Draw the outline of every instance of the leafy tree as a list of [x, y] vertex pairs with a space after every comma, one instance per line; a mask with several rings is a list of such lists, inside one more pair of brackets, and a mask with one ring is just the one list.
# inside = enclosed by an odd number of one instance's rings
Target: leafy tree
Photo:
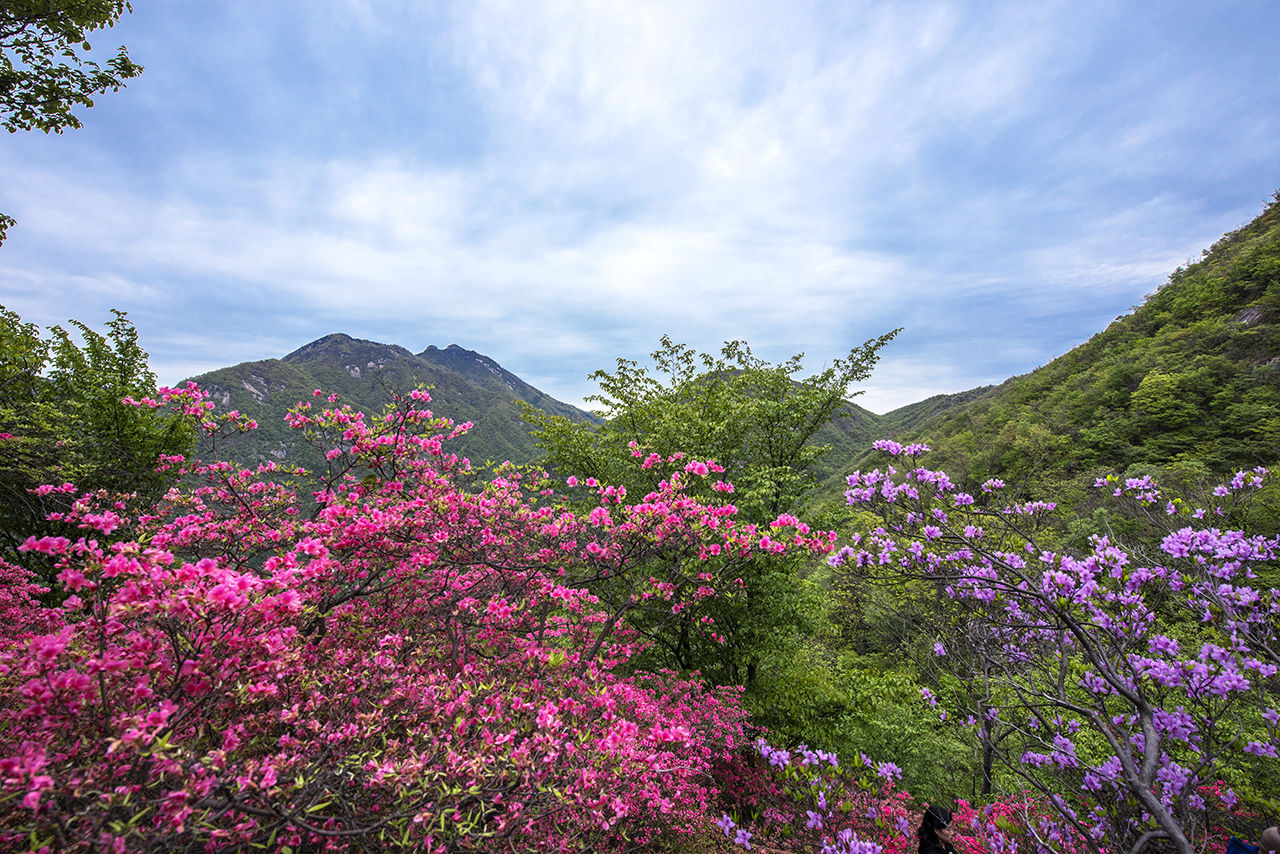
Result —
[[[60, 134], [65, 128], [79, 129], [83, 124], [73, 111], [77, 106], [93, 107], [95, 96], [109, 90], [118, 91], [126, 81], [141, 74], [143, 67], [131, 61], [124, 46], [104, 66], [83, 56], [91, 50], [89, 34], [112, 26], [132, 6], [124, 0], [1, 0], [0, 5], [0, 125], [10, 132], [38, 130]], [[0, 244], [14, 219], [0, 213]]]
[[[608, 420], [602, 425], [576, 423], [525, 408], [547, 465], [565, 475], [596, 480], [638, 498], [659, 489], [672, 463], [684, 460], [692, 494], [707, 502], [732, 503], [738, 518], [779, 542], [810, 533], [792, 514], [816, 480], [812, 470], [827, 449], [811, 441], [848, 400], [850, 384], [866, 379], [896, 330], [864, 344], [811, 377], [798, 381], [803, 354], [774, 365], [755, 356], [744, 341], [727, 341], [718, 355], [700, 353], [665, 336], [652, 356], [653, 370], [632, 360], [618, 358], [616, 371], [595, 371], [600, 393], [587, 398], [601, 405]], [[816, 638], [829, 632], [825, 617], [829, 596], [819, 585], [805, 578], [806, 560], [779, 556], [744, 567], [737, 589], [697, 607], [719, 637], [715, 640], [641, 610], [630, 613], [631, 625], [652, 643], [636, 660], [641, 667], [698, 671], [715, 684], [746, 686], [745, 705], [787, 739], [813, 738], [809, 724], [822, 715], [831, 694], [822, 686], [830, 674], [806, 681], [800, 691], [791, 676]], [[591, 582], [593, 591], [605, 598], [632, 594], [632, 582], [610, 579]], [[646, 566], [633, 564], [631, 573], [643, 581], [650, 573]], [[817, 740], [831, 747], [848, 749], [850, 742]]]
[[144, 501], [156, 498], [168, 482], [168, 476], [156, 470], [159, 455], [187, 453], [193, 445], [194, 433], [183, 420], [125, 402], [125, 398], [147, 398], [156, 395], [156, 380], [147, 363], [147, 354], [138, 344], [136, 329], [119, 310], [104, 335], [77, 321], [70, 322], [85, 342], [79, 347], [65, 329], [54, 326], [47, 341], [36, 327], [0, 305], [0, 468], [0, 558], [19, 562], [17, 548], [29, 535], [53, 530], [46, 521], [48, 513], [66, 509], [68, 494], [59, 492], [34, 493], [38, 486], [71, 482], [82, 490], [104, 489], [114, 493], [137, 493]]
[[879, 357], [879, 350], [896, 336], [896, 330], [858, 346], [813, 376], [798, 381], [803, 353], [775, 365], [755, 356], [744, 341], [726, 341], [718, 356], [698, 352], [663, 335], [660, 348], [651, 354], [655, 372], [633, 360], [618, 358], [615, 372], [599, 370], [590, 375], [601, 391], [586, 398], [601, 405], [607, 420], [603, 425], [576, 423], [526, 406], [525, 413], [540, 447], [546, 452], [545, 465], [562, 473], [595, 479], [641, 495], [657, 486], [662, 472], [651, 467], [637, 472], [631, 458], [648, 455], [654, 460], [682, 453], [696, 460], [713, 460], [724, 469], [722, 480], [734, 486], [733, 501], [743, 518], [761, 525], [796, 507], [815, 483], [813, 467], [828, 449], [811, 441], [817, 432], [832, 420], [850, 396], [849, 385], [868, 379]]

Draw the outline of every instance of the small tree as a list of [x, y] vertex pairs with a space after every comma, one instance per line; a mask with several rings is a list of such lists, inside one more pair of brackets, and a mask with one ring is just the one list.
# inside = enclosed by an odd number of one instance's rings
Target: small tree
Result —
[[[831, 421], [851, 394], [849, 385], [867, 378], [896, 330], [862, 345], [816, 374], [801, 380], [802, 354], [775, 365], [756, 357], [744, 341], [727, 341], [718, 355], [698, 352], [665, 336], [652, 356], [653, 369], [628, 359], [618, 359], [615, 372], [600, 370], [592, 374], [601, 391], [587, 398], [601, 406], [608, 419], [603, 425], [579, 424], [526, 407], [525, 412], [549, 467], [563, 474], [610, 484], [638, 497], [660, 487], [669, 464], [688, 459], [714, 474], [690, 484], [699, 500], [733, 506], [739, 518], [776, 537], [792, 537], [797, 520], [792, 515], [815, 480], [814, 466], [829, 448], [813, 442], [814, 435]], [[718, 683], [746, 685], [755, 703], [770, 706], [769, 697], [756, 697], [761, 669], [801, 654], [797, 640], [819, 630], [823, 609], [820, 592], [797, 577], [797, 563], [780, 559], [754, 564], [732, 596], [707, 603], [706, 617], [713, 621], [724, 642], [709, 646], [682, 626], [676, 634], [652, 629], [637, 613], [636, 628], [654, 640], [648, 663], [701, 672]]]
[[61, 530], [47, 521], [48, 514], [68, 509], [70, 502], [63, 493], [34, 492], [39, 485], [72, 482], [89, 491], [102, 489], [121, 494], [136, 494], [143, 504], [155, 499], [167, 488], [171, 475], [156, 470], [160, 455], [186, 453], [193, 445], [195, 433], [185, 421], [153, 409], [128, 405], [126, 398], [147, 398], [156, 395], [156, 378], [147, 365], [147, 354], [139, 345], [136, 331], [123, 312], [115, 311], [106, 336], [75, 320], [70, 323], [81, 333], [84, 343], [78, 346], [66, 330], [54, 326], [49, 340], [42, 339], [39, 328], [0, 306], [0, 473], [0, 558], [14, 562], [26, 562], [16, 549], [30, 534]]
[[[661, 481], [661, 469], [636, 469], [631, 462], [637, 448], [655, 461], [681, 452], [695, 459], [712, 459], [724, 468], [723, 480], [734, 484], [733, 501], [744, 519], [763, 525], [785, 512], [794, 512], [814, 482], [814, 466], [830, 448], [812, 442], [816, 433], [831, 422], [847, 399], [859, 393], [849, 387], [868, 378], [879, 358], [879, 352], [899, 331], [895, 330], [852, 349], [847, 357], [804, 379], [796, 379], [803, 367], [803, 353], [775, 365], [755, 356], [744, 341], [727, 341], [718, 355], [698, 352], [663, 335], [660, 348], [651, 354], [655, 372], [633, 360], [618, 358], [615, 372], [599, 370], [590, 375], [601, 391], [586, 398], [600, 405], [607, 420], [603, 425], [573, 422], [526, 406], [525, 413], [551, 470], [625, 487], [634, 494], [643, 494]], [[716, 497], [708, 482], [706, 497]]]

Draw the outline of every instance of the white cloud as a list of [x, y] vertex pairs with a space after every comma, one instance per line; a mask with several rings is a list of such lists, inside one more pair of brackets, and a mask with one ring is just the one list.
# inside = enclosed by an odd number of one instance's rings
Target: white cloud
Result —
[[[1239, 201], [1207, 211], [1179, 174], [1196, 151], [1190, 112], [1176, 109], [1205, 83], [1191, 72], [1143, 101], [1149, 78], [1109, 80], [1102, 40], [1123, 16], [1104, 5], [836, 4], [459, 2], [449, 7], [336, 0], [315, 5], [300, 33], [289, 31], [289, 6], [262, 17], [248, 3], [206, 13], [208, 52], [160, 54], [155, 69], [189, 76], [244, 53], [226, 79], [207, 74], [207, 92], [151, 90], [146, 157], [135, 153], [140, 137], [87, 134], [60, 146], [21, 144], [0, 160], [0, 205], [22, 221], [0, 255], [0, 301], [16, 299], [22, 311], [64, 322], [61, 305], [96, 315], [115, 304], [175, 332], [149, 348], [166, 365], [206, 364], [187, 353], [215, 337], [195, 334], [202, 325], [228, 327], [212, 360], [274, 356], [338, 329], [412, 348], [454, 342], [490, 353], [516, 372], [546, 378], [546, 391], [577, 398], [589, 370], [650, 351], [663, 331], [705, 350], [728, 338], [746, 338], [768, 359], [806, 350], [817, 364], [895, 326], [908, 325], [875, 378], [883, 405], [1002, 378], [1052, 358], [1046, 340], [1084, 340], [1098, 318], [1123, 311], [1238, 217]], [[1278, 145], [1266, 118], [1241, 116], [1238, 127], [1265, 161]], [[161, 30], [145, 43], [157, 52], [172, 34]], [[1115, 98], [1095, 110], [1091, 90]]]

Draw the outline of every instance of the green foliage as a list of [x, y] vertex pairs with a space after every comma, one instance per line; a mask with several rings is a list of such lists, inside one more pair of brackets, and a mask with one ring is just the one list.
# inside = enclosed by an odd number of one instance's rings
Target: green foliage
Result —
[[672, 668], [683, 671], [698, 671], [713, 684], [745, 685], [749, 696], [768, 697], [778, 671], [788, 667], [799, 646], [828, 633], [825, 613], [828, 605], [825, 589], [800, 577], [805, 565], [801, 560], [777, 558], [756, 561], [741, 572], [742, 587], [702, 609], [724, 642], [718, 642], [683, 627], [655, 631], [645, 622], [636, 622], [637, 627], [655, 641], [652, 647], [634, 660], [644, 669]]
[[60, 508], [65, 495], [36, 496], [30, 491], [43, 484], [73, 483], [82, 490], [106, 490], [116, 493], [137, 493], [144, 502], [158, 497], [168, 484], [167, 476], [155, 470], [159, 455], [188, 453], [195, 437], [187, 423], [152, 409], [122, 403], [125, 397], [139, 399], [156, 394], [156, 383], [134, 329], [123, 312], [116, 311], [104, 335], [75, 320], [70, 322], [85, 342], [79, 347], [65, 329], [53, 326], [46, 341], [35, 324], [23, 323], [17, 314], [0, 306], [0, 492], [0, 558], [21, 563], [16, 548], [29, 535], [55, 530], [44, 516]]
[[779, 743], [805, 743], [814, 748], [837, 752], [846, 758], [864, 754], [879, 760], [891, 760], [903, 770], [902, 786], [924, 800], [951, 799], [972, 787], [975, 770], [973, 751], [961, 734], [923, 700], [918, 682], [909, 670], [868, 667], [851, 654], [837, 655], [811, 642], [795, 646], [794, 653], [778, 662], [783, 665], [769, 675], [763, 689], [745, 694], [744, 705], [752, 711], [753, 721], [770, 729]]
[[112, 26], [132, 6], [122, 0], [6, 0], [0, 4], [0, 124], [10, 132], [37, 130], [56, 133], [83, 125], [73, 111], [76, 106], [93, 107], [93, 97], [108, 90], [117, 91], [144, 69], [131, 61], [123, 45], [104, 67], [82, 55], [90, 52], [89, 34]]
[[[918, 580], [900, 578], [891, 583], [877, 583], [866, 567], [846, 564], [829, 572], [828, 581], [838, 604], [832, 609], [839, 635], [829, 646], [839, 651], [840, 679], [849, 699], [849, 708], [840, 720], [840, 729], [849, 742], [870, 755], [889, 758], [903, 768], [905, 787], [927, 798], [949, 801], [965, 793], [972, 800], [990, 792], [993, 770], [973, 730], [939, 712], [956, 705], [932, 706], [920, 692], [924, 687], [943, 700], [970, 690], [975, 686], [944, 681], [932, 665], [935, 655], [932, 645], [943, 628], [962, 618], [945, 595]], [[866, 530], [875, 526], [874, 517], [861, 509], [848, 517], [849, 527]]]
[[633, 449], [666, 457], [681, 452], [696, 460], [713, 460], [726, 469], [722, 478], [736, 487], [733, 499], [745, 519], [764, 524], [783, 512], [795, 508], [816, 482], [817, 465], [829, 447], [812, 441], [846, 403], [850, 384], [869, 378], [881, 348], [896, 336], [897, 330], [867, 342], [816, 374], [800, 381], [794, 378], [802, 369], [803, 353], [776, 365], [756, 357], [744, 341], [726, 342], [718, 356], [698, 352], [665, 336], [651, 356], [655, 372], [633, 360], [618, 358], [615, 372], [599, 370], [591, 375], [601, 392], [586, 399], [600, 404], [608, 421], [601, 425], [574, 423], [528, 406], [524, 411], [548, 465], [559, 471], [626, 487], [631, 494], [643, 495], [657, 485], [658, 469], [647, 479], [630, 465]]

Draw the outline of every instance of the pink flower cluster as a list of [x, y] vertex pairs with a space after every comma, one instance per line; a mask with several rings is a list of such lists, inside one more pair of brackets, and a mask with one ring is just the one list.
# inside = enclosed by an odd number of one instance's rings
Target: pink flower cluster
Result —
[[[632, 608], [658, 609], [714, 637], [696, 605], [734, 587], [747, 564], [780, 550], [825, 554], [834, 536], [783, 518], [770, 535], [735, 521], [733, 507], [704, 505], [684, 494], [680, 475], [706, 476], [712, 463], [688, 464], [639, 502], [627, 503], [624, 491], [593, 483], [598, 503], [580, 514], [559, 501], [547, 479], [507, 470], [482, 483], [444, 445], [463, 429], [421, 408], [428, 395], [415, 391], [373, 420], [327, 397], [327, 407], [298, 404], [288, 420], [338, 453], [324, 472], [166, 460], [182, 484], [140, 514], [85, 494], [60, 518], [83, 536], [28, 540], [32, 560], [49, 560], [67, 598], [61, 610], [37, 607], [38, 588], [18, 569], [0, 564], [0, 688], [8, 698], [0, 725], [0, 846], [65, 851], [401, 848], [438, 852], [489, 847], [508, 851], [615, 850], [705, 835], [720, 794], [713, 772], [742, 748], [745, 716], [736, 692], [668, 673], [632, 673], [625, 664], [641, 646], [625, 619]], [[215, 437], [247, 426], [239, 414], [216, 415], [199, 389], [188, 387], [138, 405], [171, 405]]]

